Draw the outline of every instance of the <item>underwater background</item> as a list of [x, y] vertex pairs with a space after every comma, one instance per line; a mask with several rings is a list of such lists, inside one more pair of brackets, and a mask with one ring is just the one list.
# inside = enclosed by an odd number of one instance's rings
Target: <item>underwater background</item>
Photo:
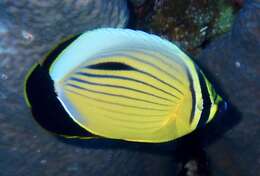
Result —
[[[0, 0], [0, 164], [0, 176], [18, 176], [33, 175], [46, 176], [55, 175], [60, 176], [80, 175], [97, 176], [155, 175], [170, 176], [176, 175], [251, 176], [260, 175], [260, 51], [260, 0], [121, 0], [74, 0], [68, 1], [48, 0], [44, 1], [36, 0]], [[216, 122], [201, 130], [179, 140], [164, 144], [145, 144], [96, 139], [87, 141], [63, 139], [57, 138], [43, 130], [33, 119], [31, 114], [24, 101], [23, 94], [23, 84], [25, 75], [30, 67], [39, 60], [56, 44], [65, 37], [100, 27], [116, 27], [137, 29], [156, 34], [175, 42], [178, 46], [187, 51], [219, 88], [230, 102], [230, 110]]]

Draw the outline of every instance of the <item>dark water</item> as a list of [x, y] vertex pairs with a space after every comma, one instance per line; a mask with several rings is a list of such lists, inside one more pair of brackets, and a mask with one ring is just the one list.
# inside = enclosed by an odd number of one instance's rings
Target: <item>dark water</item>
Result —
[[[91, 176], [98, 175], [114, 176], [135, 175], [187, 175], [191, 172], [193, 175], [252, 176], [260, 175], [260, 108], [260, 84], [259, 80], [260, 72], [260, 51], [260, 9], [259, 0], [244, 1], [244, 5], [237, 14], [234, 23], [230, 32], [224, 34], [209, 42], [202, 51], [196, 56], [196, 60], [205, 71], [212, 81], [213, 79], [229, 101], [231, 106], [228, 112], [210, 124], [207, 128], [199, 130], [192, 134], [174, 142], [163, 144], [145, 144], [106, 140], [93, 140], [87, 141], [56, 138], [39, 127], [32, 119], [31, 114], [23, 99], [23, 80], [26, 73], [33, 63], [41, 59], [46, 52], [63, 37], [100, 26], [102, 19], [95, 23], [87, 18], [92, 14], [88, 12], [99, 4], [90, 7], [80, 1], [74, 1], [70, 4], [50, 2], [46, 1], [46, 4], [28, 3], [30, 1], [0, 1], [0, 114], [0, 176], [33, 175], [87, 175]], [[106, 21], [106, 26], [113, 22]], [[99, 14], [94, 18], [99, 19]]]

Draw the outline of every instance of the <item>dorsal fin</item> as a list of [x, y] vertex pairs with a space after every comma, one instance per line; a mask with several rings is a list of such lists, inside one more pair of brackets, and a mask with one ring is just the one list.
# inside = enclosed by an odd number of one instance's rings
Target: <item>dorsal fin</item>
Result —
[[176, 45], [155, 35], [149, 34], [142, 31], [137, 31], [129, 29], [109, 28], [103, 28], [90, 31], [84, 33], [80, 36], [68, 47], [60, 54], [58, 59], [53, 63], [50, 70], [50, 74], [53, 80], [57, 82], [62, 79], [74, 69], [79, 66], [85, 61], [94, 57], [104, 52], [109, 52], [118, 50], [121, 48], [129, 48], [127, 49], [136, 48], [141, 48], [149, 50], [156, 51], [163, 53], [177, 59], [178, 62], [182, 60], [178, 58], [183, 58], [187, 57]]

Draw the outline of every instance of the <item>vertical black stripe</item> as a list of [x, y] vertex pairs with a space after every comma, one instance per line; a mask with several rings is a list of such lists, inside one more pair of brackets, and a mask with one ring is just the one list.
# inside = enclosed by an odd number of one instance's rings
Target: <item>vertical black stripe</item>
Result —
[[204, 76], [202, 74], [199, 69], [199, 68], [196, 67], [196, 68], [198, 75], [200, 83], [202, 96], [203, 102], [203, 107], [201, 116], [197, 126], [197, 128], [201, 127], [205, 125], [209, 117], [211, 105], [211, 102], [209, 94], [205, 80]]
[[194, 92], [194, 87], [193, 83], [194, 84], [192, 76], [187, 68], [186, 70], [190, 84], [190, 89], [192, 97], [192, 108], [190, 116], [190, 120], [189, 123], [191, 124], [194, 118], [195, 114], [196, 99], [195, 90]]

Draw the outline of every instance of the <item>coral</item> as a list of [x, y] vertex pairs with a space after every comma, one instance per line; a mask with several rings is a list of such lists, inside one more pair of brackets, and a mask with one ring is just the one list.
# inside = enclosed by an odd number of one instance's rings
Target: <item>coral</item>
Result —
[[201, 48], [207, 41], [229, 30], [233, 21], [234, 13], [234, 8], [230, 3], [225, 0], [216, 1], [212, 0], [154, 0], [152, 4], [150, 0], [150, 2], [145, 4], [138, 9], [145, 9], [144, 5], [145, 6], [149, 6], [151, 10], [142, 11], [141, 16], [139, 11], [137, 9], [137, 20], [134, 26], [135, 28], [145, 30], [145, 31], [157, 34], [176, 42], [182, 47], [192, 52], [196, 53], [197, 49]]
[[218, 2], [217, 0], [217, 5], [218, 9], [221, 9], [218, 14], [214, 20], [214, 22], [212, 26], [212, 29], [209, 35], [209, 36], [213, 37], [219, 35], [228, 31], [229, 31], [234, 20], [234, 10], [233, 6], [230, 6], [230, 4], [225, 3], [225, 0], [219, 0]]

